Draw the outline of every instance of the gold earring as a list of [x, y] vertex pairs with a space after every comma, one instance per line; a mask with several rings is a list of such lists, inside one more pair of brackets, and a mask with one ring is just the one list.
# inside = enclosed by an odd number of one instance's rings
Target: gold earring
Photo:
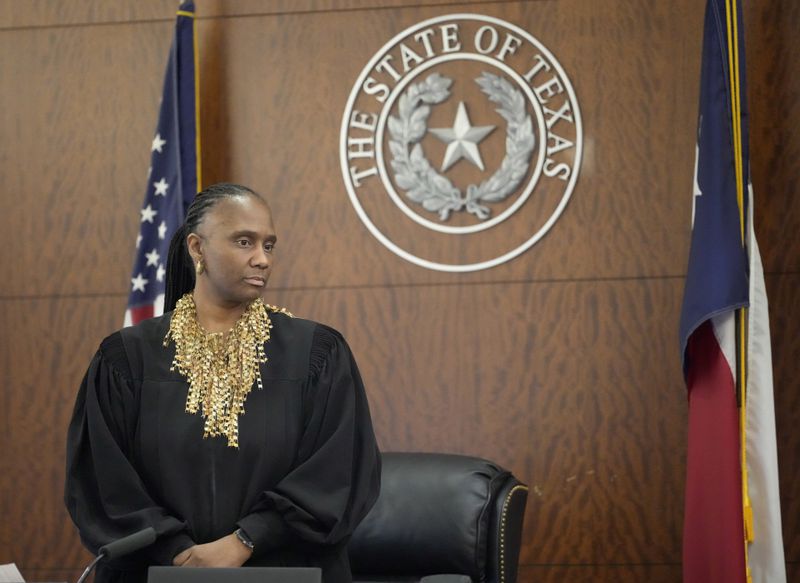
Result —
[[199, 259], [195, 267], [196, 275], [198, 275], [202, 274], [205, 270], [204, 264], [202, 259]]

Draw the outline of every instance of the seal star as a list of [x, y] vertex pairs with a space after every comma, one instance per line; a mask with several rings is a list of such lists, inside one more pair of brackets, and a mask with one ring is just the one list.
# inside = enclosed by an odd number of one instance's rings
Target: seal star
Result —
[[496, 126], [472, 126], [469, 119], [464, 102], [460, 102], [452, 128], [429, 128], [431, 133], [447, 145], [441, 170], [445, 171], [462, 157], [477, 166], [480, 170], [484, 170], [484, 165], [477, 144], [494, 130]]

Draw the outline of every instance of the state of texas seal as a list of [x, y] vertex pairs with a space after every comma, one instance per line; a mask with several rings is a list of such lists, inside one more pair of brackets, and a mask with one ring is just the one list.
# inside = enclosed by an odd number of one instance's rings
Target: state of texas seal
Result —
[[523, 29], [496, 18], [474, 14], [453, 14], [422, 21], [394, 37], [366, 65], [351, 91], [342, 122], [340, 140], [341, 169], [348, 193], [356, 212], [373, 236], [395, 254], [424, 268], [463, 273], [489, 268], [515, 258], [539, 241], [560, 217], [570, 198], [579, 174], [583, 142], [580, 112], [573, 87], [560, 64], [543, 44]]

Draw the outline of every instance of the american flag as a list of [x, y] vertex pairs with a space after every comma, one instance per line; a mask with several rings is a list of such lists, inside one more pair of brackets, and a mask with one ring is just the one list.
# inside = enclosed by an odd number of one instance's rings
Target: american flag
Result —
[[749, 185], [749, 149], [745, 73], [745, 58], [741, 0], [708, 0], [704, 34], [694, 192], [693, 231], [680, 327], [689, 404], [687, 465], [683, 549], [683, 583], [786, 583], [782, 536], [768, 315], [763, 270], [753, 228], [753, 193]]
[[163, 313], [164, 303], [167, 256], [171, 237], [184, 220], [185, 212], [198, 190], [200, 179], [199, 135], [197, 117], [199, 111], [195, 68], [196, 62], [194, 2], [188, 1], [181, 4], [177, 14], [175, 34], [169, 55], [157, 128], [151, 147], [151, 161], [145, 198], [140, 214], [140, 230], [136, 242], [136, 257], [131, 275], [131, 286], [124, 324], [128, 326]]

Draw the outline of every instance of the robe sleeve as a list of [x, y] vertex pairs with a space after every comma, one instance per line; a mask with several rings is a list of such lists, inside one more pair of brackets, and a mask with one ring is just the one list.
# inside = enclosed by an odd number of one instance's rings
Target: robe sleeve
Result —
[[121, 337], [118, 332], [105, 340], [91, 362], [80, 388], [67, 435], [67, 459], [65, 493], [65, 504], [80, 533], [84, 545], [94, 554], [104, 544], [151, 526], [159, 536], [153, 545], [133, 556], [162, 565], [171, 565], [175, 555], [194, 544], [187, 532], [187, 525], [154, 501], [137, 472], [131, 454], [138, 416], [137, 382], [132, 380]]
[[338, 332], [318, 324], [312, 344], [309, 378], [304, 389], [304, 428], [298, 450], [297, 460], [292, 469], [273, 489], [262, 493], [249, 514], [237, 523], [254, 542], [256, 556], [281, 547], [293, 536], [315, 544], [332, 545], [345, 541], [374, 504], [380, 489], [380, 455], [372, 427], [365, 390], [355, 361], [345, 341]]

